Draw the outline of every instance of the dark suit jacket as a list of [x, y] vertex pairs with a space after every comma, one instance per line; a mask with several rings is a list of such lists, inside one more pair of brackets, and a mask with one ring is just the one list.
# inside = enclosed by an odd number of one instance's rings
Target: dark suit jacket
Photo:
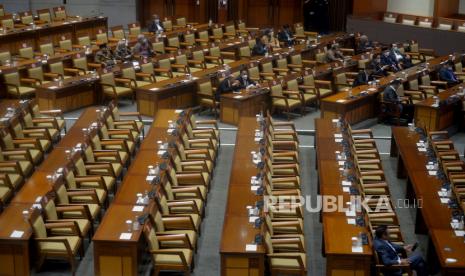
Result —
[[369, 81], [373, 80], [373, 77], [366, 72], [359, 72], [353, 83], [353, 87], [356, 87], [362, 85], [368, 84]]
[[370, 67], [373, 71], [373, 75], [382, 76], [386, 76], [389, 74], [382, 68], [383, 66], [382, 64], [377, 62], [374, 60], [373, 60], [370, 65]]
[[228, 81], [230, 80], [226, 78], [220, 83], [218, 88], [216, 91], [215, 98], [218, 102], [220, 99], [220, 97], [222, 93], [226, 93], [235, 91], [236, 90], [240, 89], [240, 87], [236, 87], [232, 85], [232, 82], [234, 81]]
[[[384, 265], [389, 266], [398, 264], [399, 257], [398, 254], [404, 252], [404, 250], [401, 246], [391, 243], [388, 241], [376, 238], [373, 240], [373, 244], [374, 248], [378, 254], [380, 260]], [[392, 247], [388, 245], [389, 242], [392, 246]]]
[[383, 93], [383, 100], [386, 102], [397, 103], [398, 101], [398, 95], [395, 89], [390, 85], [388, 85], [385, 89]]
[[257, 84], [248, 77], [247, 78], [245, 81], [242, 77], [243, 76], [239, 76], [239, 77], [235, 79], [238, 80], [240, 84], [240, 88], [243, 89], [247, 87], [247, 86], [253, 84], [253, 85]]
[[158, 31], [164, 31], [164, 28], [162, 23], [160, 21], [158, 25], [157, 25], [154, 20], [153, 20], [149, 26], [148, 27], [148, 31], [154, 33]]
[[441, 68], [439, 72], [439, 76], [440, 80], [445, 81], [449, 84], [454, 84], [459, 82], [454, 72], [453, 71], [446, 68]]
[[266, 55], [264, 54], [268, 51], [267, 50], [264, 44], [260, 43], [258, 43], [253, 47], [252, 51], [252, 55]]
[[383, 55], [381, 57], [381, 65], [386, 65], [390, 66], [390, 68], [396, 71], [399, 69], [397, 61], [390, 56], [392, 55], [387, 56]]
[[278, 40], [287, 44], [288, 45], [292, 45], [294, 41], [292, 39], [293, 36], [292, 33], [283, 30], [278, 33]]
[[360, 42], [357, 47], [357, 53], [362, 53], [370, 50], [373, 49], [373, 43], [371, 41], [367, 41], [365, 42]]

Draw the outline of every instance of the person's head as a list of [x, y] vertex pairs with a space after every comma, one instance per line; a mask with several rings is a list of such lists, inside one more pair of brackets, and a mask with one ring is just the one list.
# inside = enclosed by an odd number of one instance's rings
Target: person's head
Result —
[[449, 61], [445, 62], [443, 66], [447, 69], [448, 69], [452, 70], [454, 65], [452, 61]]
[[395, 44], [392, 44], [392, 48], [393, 50], [397, 50], [398, 48], [397, 44], [393, 43]]
[[386, 58], [387, 57], [390, 55], [390, 52], [388, 51], [384, 51], [383, 54]]
[[373, 60], [377, 61], [375, 62], [380, 62], [381, 60], [381, 56], [379, 54], [375, 54], [373, 57]]
[[389, 236], [388, 227], [385, 225], [379, 225], [375, 231], [375, 234], [376, 238], [386, 240], [390, 237]]
[[361, 35], [360, 40], [362, 42], [367, 42], [368, 41], [368, 37], [365, 35]]
[[152, 17], [153, 20], [158, 23], [159, 21], [159, 16], [156, 14], [155, 13]]
[[333, 45], [332, 43], [331, 49], [336, 51], [339, 50], [339, 44], [335, 43]]
[[99, 49], [102, 50], [107, 50], [107, 44], [105, 43], [103, 43], [99, 45]]
[[283, 30], [287, 30], [291, 27], [287, 24], [283, 25]]
[[142, 34], [140, 34], [137, 36], [137, 40], [139, 43], [143, 43], [143, 42], [145, 38], [146, 37]]
[[397, 79], [392, 80], [390, 84], [392, 86], [397, 89], [402, 83], [402, 82], [401, 80], [397, 78]]
[[248, 71], [246, 69], [242, 69], [240, 72], [240, 76], [245, 79], [249, 78], [248, 77]]

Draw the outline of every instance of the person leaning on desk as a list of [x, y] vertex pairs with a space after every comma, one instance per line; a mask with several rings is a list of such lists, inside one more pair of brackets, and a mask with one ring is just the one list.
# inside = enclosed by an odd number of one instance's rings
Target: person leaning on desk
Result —
[[237, 91], [241, 90], [241, 86], [239, 81], [234, 79], [234, 75], [230, 74], [225, 77], [223, 81], [221, 81], [216, 91], [215, 96], [216, 101], [220, 101], [221, 94], [226, 93]]
[[386, 103], [397, 105], [398, 109], [399, 109], [400, 113], [406, 117], [409, 122], [413, 119], [413, 110], [414, 110], [413, 106], [407, 99], [403, 98], [398, 95], [397, 91], [402, 84], [402, 80], [400, 79], [393, 79], [389, 84], [384, 90], [383, 93], [383, 101]]

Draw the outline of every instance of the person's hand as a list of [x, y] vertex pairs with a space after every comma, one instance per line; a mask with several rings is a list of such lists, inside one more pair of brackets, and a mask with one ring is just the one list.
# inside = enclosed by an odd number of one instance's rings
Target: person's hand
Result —
[[408, 253], [412, 252], [413, 245], [412, 244], [408, 244], [410, 245], [407, 245], [403, 247], [406, 252]]
[[410, 264], [410, 261], [407, 259], [401, 259], [400, 262], [401, 265], [406, 265]]
[[383, 68], [381, 69], [386, 70], [389, 66], [388, 65], [385, 65], [381, 67]]
[[237, 86], [241, 84], [240, 83], [238, 80], [235, 80], [232, 84], [233, 86]]

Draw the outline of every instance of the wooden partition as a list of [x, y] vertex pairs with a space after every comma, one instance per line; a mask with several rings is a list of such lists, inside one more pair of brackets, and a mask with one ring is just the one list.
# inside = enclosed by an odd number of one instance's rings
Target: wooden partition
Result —
[[362, 15], [379, 14], [387, 10], [387, 0], [378, 0], [374, 1], [370, 0], [354, 0], [353, 5], [353, 14], [356, 15]]

